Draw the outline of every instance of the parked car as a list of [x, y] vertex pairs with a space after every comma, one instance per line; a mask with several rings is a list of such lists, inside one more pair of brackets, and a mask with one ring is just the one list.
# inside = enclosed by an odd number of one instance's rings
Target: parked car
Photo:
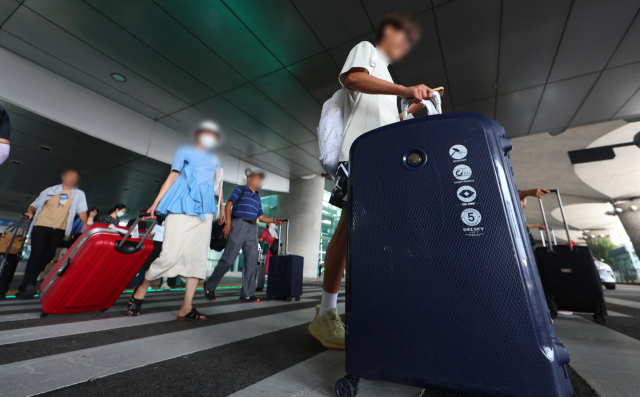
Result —
[[594, 262], [598, 270], [601, 281], [607, 290], [612, 290], [616, 288], [616, 280], [613, 272], [611, 267], [603, 261], [599, 260], [594, 257]]

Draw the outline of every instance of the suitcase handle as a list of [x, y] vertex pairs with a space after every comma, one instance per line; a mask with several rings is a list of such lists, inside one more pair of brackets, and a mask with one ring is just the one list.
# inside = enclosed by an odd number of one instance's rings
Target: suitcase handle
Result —
[[[442, 114], [441, 101], [441, 97], [444, 93], [444, 87], [439, 87], [434, 89], [433, 90], [432, 97], [429, 101], [425, 100], [420, 101], [427, 107], [429, 111], [429, 115], [434, 114]], [[403, 120], [407, 120], [408, 114], [408, 109], [412, 102], [413, 98], [403, 98], [401, 101], [401, 108], [403, 116]]]
[[[149, 217], [152, 215], [149, 213], [140, 213], [136, 219], [116, 248], [120, 252], [123, 248], [126, 241], [130, 236], [142, 218]], [[140, 248], [145, 240], [151, 232], [155, 226], [157, 222], [157, 217], [154, 217], [152, 224], [143, 236], [140, 242], [135, 247], [135, 253]]]
[[[549, 191], [556, 194], [558, 201], [560, 210], [565, 228], [566, 233], [570, 250], [570, 252], [574, 250], [569, 231], [569, 226], [567, 222], [559, 190], [557, 189], [549, 189]], [[539, 202], [541, 210], [542, 216], [546, 231], [549, 244], [547, 248], [550, 252], [554, 252], [553, 249], [553, 245], [551, 244], [552, 238], [549, 225], [548, 224], [542, 201], [542, 198], [539, 198]], [[555, 241], [555, 232], [553, 235], [553, 241]]]
[[[283, 222], [286, 222], [287, 226], [286, 227], [286, 237], [284, 249], [284, 254], [286, 255], [288, 250], [288, 246], [289, 228], [289, 219], [283, 219]], [[282, 225], [279, 225], [278, 232], [278, 240], [279, 242], [278, 247], [278, 251], [277, 255], [279, 256], [281, 254], [280, 250], [281, 244], [280, 245], [281, 239], [281, 235]]]

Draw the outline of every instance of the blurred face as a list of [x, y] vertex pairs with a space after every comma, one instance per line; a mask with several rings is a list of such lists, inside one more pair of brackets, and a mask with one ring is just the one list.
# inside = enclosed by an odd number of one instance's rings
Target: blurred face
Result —
[[97, 215], [98, 211], [94, 209], [94, 210], [91, 211], [90, 214], [91, 217], [95, 217]]
[[61, 178], [63, 185], [67, 186], [72, 187], [76, 186], [79, 180], [79, 175], [74, 171], [68, 171], [62, 175], [61, 174]]
[[247, 184], [251, 189], [256, 190], [261, 190], [262, 180], [259, 175], [255, 175], [247, 179]]
[[220, 140], [220, 136], [217, 131], [207, 130], [201, 130], [197, 136], [197, 143], [209, 151], [219, 145]]
[[410, 51], [414, 44], [414, 40], [406, 30], [396, 28], [392, 25], [387, 25], [384, 29], [384, 31], [382, 39], [378, 46], [379, 48], [383, 49], [384, 53], [389, 57], [392, 62], [398, 61], [406, 55]]

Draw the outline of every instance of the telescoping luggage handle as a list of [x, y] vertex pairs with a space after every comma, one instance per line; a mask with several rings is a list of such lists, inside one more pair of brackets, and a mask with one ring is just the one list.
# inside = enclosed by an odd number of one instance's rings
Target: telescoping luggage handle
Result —
[[[553, 245], [558, 245], [557, 242], [554, 229], [551, 227], [549, 227], [551, 234], [553, 238]], [[542, 238], [543, 247], [547, 247], [546, 243], [546, 239], [542, 230], [540, 230], [541, 240]]]
[[[561, 213], [565, 228], [570, 250], [573, 251], [574, 249], [571, 239], [569, 231], [569, 226], [567, 222], [559, 190], [555, 189], [549, 189], [549, 191], [556, 194], [558, 199], [559, 207]], [[551, 243], [552, 239], [550, 229], [546, 217], [542, 201], [542, 198], [539, 198], [539, 202], [541, 210], [542, 216], [546, 231], [549, 243], [548, 250], [553, 252], [553, 246]], [[555, 240], [555, 232], [554, 234], [554, 242]]]
[[[442, 114], [441, 101], [441, 97], [444, 93], [444, 87], [440, 87], [433, 89], [433, 96], [429, 101], [423, 100], [421, 101], [428, 108], [429, 115], [436, 114]], [[412, 102], [412, 98], [407, 98], [401, 100], [401, 108], [403, 116], [403, 120], [407, 120], [408, 114], [408, 109]]]
[[[150, 217], [152, 215], [149, 213], [141, 213], [137, 218], [134, 223], [129, 229], [119, 244], [117, 248], [121, 248], [129, 237], [138, 224], [142, 218], [146, 217]], [[145, 240], [151, 232], [155, 226], [157, 222], [157, 220], [155, 216], [151, 225], [147, 230], [138, 244], [136, 245], [135, 250], [139, 249], [142, 245]]]
[[2, 258], [2, 262], [0, 264], [0, 278], [2, 275], [9, 255], [15, 239], [18, 234], [20, 229], [22, 229], [22, 234], [26, 236], [26, 226], [29, 220], [25, 214], [22, 214], [20, 220], [13, 224], [6, 229], [8, 230], [13, 228], [14, 233], [13, 234], [6, 251]]
[[[288, 247], [289, 227], [289, 219], [283, 219], [283, 222], [286, 222], [286, 236], [284, 248], [284, 254], [286, 255], [288, 251]], [[281, 254], [280, 250], [281, 246], [280, 241], [281, 243], [281, 237], [282, 225], [280, 225], [278, 229], [278, 238], [279, 242], [278, 247], [278, 251], [277, 255]]]

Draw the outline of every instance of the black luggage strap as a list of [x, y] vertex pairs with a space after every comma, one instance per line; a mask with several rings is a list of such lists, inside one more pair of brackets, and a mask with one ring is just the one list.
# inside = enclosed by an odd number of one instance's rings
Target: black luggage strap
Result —
[[245, 192], [246, 186], [246, 185], [242, 187], [241, 192], [237, 200], [235, 205], [234, 205], [232, 210], [231, 215], [232, 218], [236, 218], [235, 215], [235, 213]]

